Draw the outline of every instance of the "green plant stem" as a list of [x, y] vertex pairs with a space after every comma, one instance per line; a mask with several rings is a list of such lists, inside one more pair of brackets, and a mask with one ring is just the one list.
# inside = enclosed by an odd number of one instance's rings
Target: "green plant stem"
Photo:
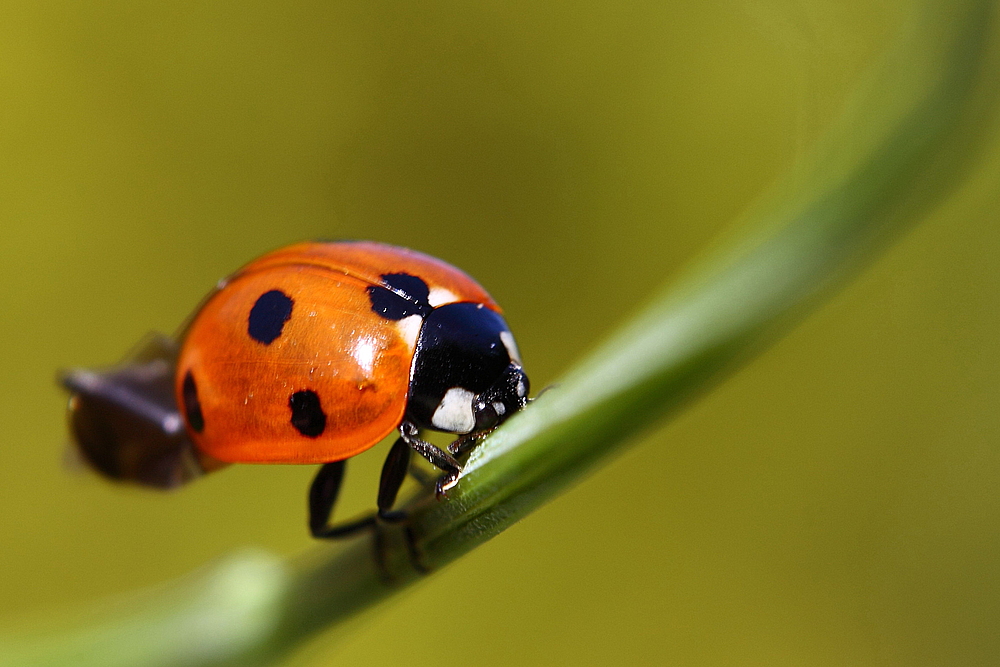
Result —
[[[494, 536], [554, 496], [602, 458], [622, 449], [636, 433], [662, 420], [788, 328], [802, 312], [954, 188], [971, 163], [994, 104], [992, 81], [998, 73], [993, 30], [995, 3], [970, 1], [926, 5], [881, 66], [869, 76], [839, 123], [819, 145], [814, 158], [741, 222], [739, 235], [721, 245], [532, 404], [491, 435], [470, 455], [463, 478], [444, 503], [422, 495], [408, 503], [410, 519], [344, 543], [322, 546], [290, 563], [262, 554], [237, 555], [189, 581], [126, 604], [124, 612], [101, 623], [8, 647], [14, 661], [0, 664], [77, 665], [259, 665], [282, 657], [319, 631], [331, 627], [450, 562]], [[193, 626], [210, 631], [184, 635]]]

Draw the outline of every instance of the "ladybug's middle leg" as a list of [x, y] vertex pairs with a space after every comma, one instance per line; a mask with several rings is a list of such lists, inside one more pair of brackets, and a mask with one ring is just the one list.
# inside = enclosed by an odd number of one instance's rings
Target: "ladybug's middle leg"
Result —
[[379, 518], [389, 522], [404, 520], [407, 514], [402, 511], [391, 511], [409, 468], [411, 449], [404, 438], [400, 437], [395, 441], [385, 461], [381, 474], [377, 500]]
[[361, 530], [374, 526], [375, 516], [373, 515], [338, 525], [331, 526], [329, 523], [333, 508], [342, 482], [346, 461], [336, 461], [322, 466], [314, 479], [309, 492], [309, 529], [315, 538], [330, 539], [348, 537]]

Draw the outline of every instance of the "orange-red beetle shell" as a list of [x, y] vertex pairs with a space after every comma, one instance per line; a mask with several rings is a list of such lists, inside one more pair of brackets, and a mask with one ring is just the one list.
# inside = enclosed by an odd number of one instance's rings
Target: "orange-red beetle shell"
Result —
[[[499, 313], [500, 309], [481, 286], [464, 273], [440, 260], [406, 249], [369, 242], [320, 242], [291, 245], [255, 260], [227, 279], [197, 312], [185, 331], [177, 367], [176, 390], [191, 438], [202, 452], [223, 462], [320, 463], [347, 459], [374, 445], [401, 424], [406, 409], [411, 367], [421, 320], [419, 315], [391, 321], [373, 311], [368, 288], [383, 283], [382, 276], [396, 274], [416, 275], [428, 285], [432, 307], [455, 302], [477, 302]], [[255, 338], [247, 331], [252, 309], [267, 294], [279, 294], [289, 309], [272, 340]], [[304, 430], [293, 422], [293, 395], [307, 397], [324, 418], [320, 429]]]

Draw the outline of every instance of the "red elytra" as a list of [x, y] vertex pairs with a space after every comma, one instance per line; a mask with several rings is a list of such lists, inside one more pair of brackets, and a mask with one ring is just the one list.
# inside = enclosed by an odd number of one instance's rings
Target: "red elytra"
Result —
[[[431, 307], [460, 302], [480, 303], [500, 314], [500, 308], [477, 282], [456, 268], [434, 258], [406, 249], [369, 242], [298, 244], [267, 254], [239, 270], [202, 306], [185, 333], [178, 362], [176, 385], [179, 406], [183, 404], [183, 381], [191, 371], [205, 424], [201, 433], [189, 428], [189, 434], [202, 452], [224, 462], [293, 463], [323, 463], [349, 458], [375, 445], [400, 425], [406, 408], [410, 371], [419, 332], [418, 321], [386, 319], [373, 312], [367, 288], [380, 284], [382, 275], [403, 274], [418, 276], [428, 285]], [[248, 334], [247, 318], [257, 299], [274, 289], [284, 294], [295, 304], [278, 337], [266, 345]], [[289, 395], [307, 389], [317, 394], [327, 421], [321, 434], [307, 439], [289, 422]]]

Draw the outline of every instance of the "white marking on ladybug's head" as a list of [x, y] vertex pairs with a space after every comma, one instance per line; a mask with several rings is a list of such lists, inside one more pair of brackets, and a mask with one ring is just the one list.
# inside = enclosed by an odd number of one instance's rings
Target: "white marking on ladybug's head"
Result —
[[500, 338], [508, 352], [510, 358], [519, 365], [522, 363], [517, 345], [511, 332], [507, 331], [501, 331], [499, 335]]
[[503, 416], [507, 410], [505, 406], [502, 402], [496, 401], [492, 403], [492, 407], [493, 407], [498, 416]]
[[523, 379], [519, 379], [516, 389], [519, 398], [524, 398], [527, 393], [527, 388]]
[[472, 406], [474, 395], [471, 391], [460, 387], [453, 387], [447, 391], [433, 414], [431, 422], [434, 427], [443, 431], [458, 433], [469, 433], [475, 428], [475, 418]]
[[459, 297], [449, 290], [441, 287], [435, 287], [429, 290], [428, 303], [435, 308], [449, 303], [453, 303], [459, 301]]
[[403, 339], [411, 349], [415, 349], [423, 321], [420, 315], [414, 314], [394, 322]]

